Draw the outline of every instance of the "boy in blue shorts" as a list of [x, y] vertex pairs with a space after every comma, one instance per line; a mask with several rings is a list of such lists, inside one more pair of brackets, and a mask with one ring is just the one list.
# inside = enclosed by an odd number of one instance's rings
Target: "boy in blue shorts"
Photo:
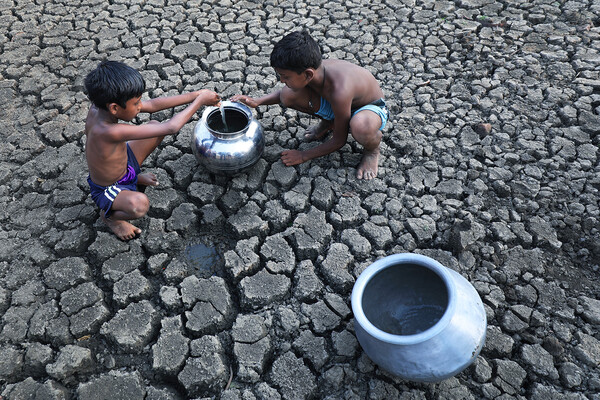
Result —
[[357, 178], [370, 180], [377, 176], [380, 144], [383, 130], [388, 119], [388, 112], [383, 99], [383, 93], [377, 81], [368, 70], [343, 60], [323, 60], [319, 46], [306, 30], [289, 33], [275, 45], [270, 57], [271, 65], [279, 76], [280, 81], [285, 84], [285, 88], [256, 99], [245, 95], [235, 95], [231, 100], [242, 102], [253, 108], [262, 105], [278, 104], [320, 117], [322, 120], [318, 126], [310, 128], [305, 135], [305, 139], [310, 141], [323, 138], [329, 131], [333, 131], [332, 138], [319, 145], [304, 151], [292, 150], [283, 150], [281, 158], [285, 165], [295, 165], [333, 152], [339, 149], [346, 143], [349, 132], [364, 147], [363, 157], [357, 169]]
[[[219, 95], [213, 91], [203, 90], [172, 96], [142, 101], [141, 97], [145, 89], [145, 81], [139, 72], [123, 63], [112, 61], [103, 61], [86, 76], [85, 83], [87, 94], [92, 104], [88, 113], [85, 126], [86, 142], [85, 151], [89, 172], [88, 180], [93, 200], [102, 209], [101, 218], [121, 240], [128, 240], [139, 234], [142, 230], [126, 221], [144, 216], [150, 207], [147, 196], [137, 190], [137, 185], [159, 185], [155, 174], [140, 174], [140, 166], [146, 158], [162, 141], [164, 136], [177, 133], [203, 105], [214, 105], [220, 101]], [[154, 121], [140, 125], [122, 123], [118, 120], [131, 121], [141, 112], [151, 113], [190, 103], [184, 110], [174, 115], [170, 120], [160, 123]]]

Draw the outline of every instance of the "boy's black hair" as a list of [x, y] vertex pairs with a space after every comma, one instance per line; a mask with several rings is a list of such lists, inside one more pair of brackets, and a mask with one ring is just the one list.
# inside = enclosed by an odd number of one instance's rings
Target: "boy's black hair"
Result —
[[290, 33], [282, 38], [279, 42], [275, 44], [270, 56], [270, 63], [273, 68], [279, 68], [293, 71], [299, 74], [308, 68], [317, 68], [321, 65], [322, 55], [320, 47], [316, 41], [312, 38], [306, 29]]
[[141, 96], [145, 90], [145, 81], [139, 72], [123, 63], [115, 61], [103, 61], [93, 70], [86, 76], [84, 84], [88, 97], [93, 104], [102, 109], [107, 109], [106, 104], [115, 103], [124, 108], [126, 107], [126, 102], [133, 98]]

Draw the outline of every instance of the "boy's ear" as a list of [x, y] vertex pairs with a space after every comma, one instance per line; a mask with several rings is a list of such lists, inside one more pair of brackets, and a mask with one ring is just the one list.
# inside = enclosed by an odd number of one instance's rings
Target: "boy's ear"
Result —
[[116, 115], [117, 111], [118, 111], [118, 107], [119, 107], [117, 103], [111, 103], [107, 104], [107, 109], [111, 115]]
[[307, 80], [307, 81], [311, 81], [314, 78], [316, 70], [315, 72], [315, 70], [311, 68], [307, 68], [304, 72], [305, 76]]

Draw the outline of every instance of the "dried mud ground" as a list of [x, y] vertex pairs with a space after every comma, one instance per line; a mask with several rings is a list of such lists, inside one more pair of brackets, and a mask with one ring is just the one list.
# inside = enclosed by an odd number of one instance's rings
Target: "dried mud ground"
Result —
[[[600, 4], [596, 0], [316, 1], [58, 1], [4, 0], [0, 5], [0, 392], [2, 399], [486, 399], [600, 399], [599, 213], [600, 51]], [[362, 148], [351, 139], [340, 151], [295, 167], [285, 167], [278, 158], [283, 149], [313, 146], [301, 141], [305, 128], [318, 121], [278, 106], [260, 107], [254, 112], [265, 129], [266, 149], [260, 161], [248, 172], [231, 179], [211, 174], [198, 165], [189, 146], [197, 116], [176, 135], [167, 138], [142, 167], [159, 175], [160, 186], [146, 191], [152, 205], [148, 215], [135, 223], [144, 230], [140, 237], [125, 243], [116, 239], [101, 222], [87, 190], [83, 127], [88, 105], [82, 78], [103, 58], [121, 60], [143, 72], [150, 98], [204, 88], [215, 89], [225, 98], [240, 93], [263, 95], [279, 85], [268, 60], [273, 44], [286, 33], [306, 26], [323, 47], [325, 57], [349, 60], [368, 68], [381, 83], [391, 114], [383, 139], [379, 176], [370, 183], [354, 179]], [[349, 296], [357, 276], [373, 261], [402, 251], [424, 254], [459, 272], [474, 285], [484, 303], [488, 321], [486, 345], [474, 364], [456, 376], [437, 384], [413, 383], [388, 374], [372, 363], [356, 342]], [[174, 111], [139, 116], [138, 122], [168, 119]]]

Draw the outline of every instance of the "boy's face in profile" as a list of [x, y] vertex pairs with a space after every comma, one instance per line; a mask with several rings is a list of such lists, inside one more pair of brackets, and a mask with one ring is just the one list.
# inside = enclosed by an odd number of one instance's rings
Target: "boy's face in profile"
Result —
[[290, 70], [278, 68], [274, 68], [279, 78], [280, 82], [284, 83], [287, 87], [293, 90], [301, 89], [305, 87], [310, 81], [314, 75], [314, 70], [310, 69], [310, 68], [301, 73]]
[[108, 108], [112, 115], [121, 120], [127, 121], [131, 121], [138, 115], [141, 110], [141, 96], [129, 99], [126, 103], [126, 107], [124, 108], [115, 103], [108, 104]]

